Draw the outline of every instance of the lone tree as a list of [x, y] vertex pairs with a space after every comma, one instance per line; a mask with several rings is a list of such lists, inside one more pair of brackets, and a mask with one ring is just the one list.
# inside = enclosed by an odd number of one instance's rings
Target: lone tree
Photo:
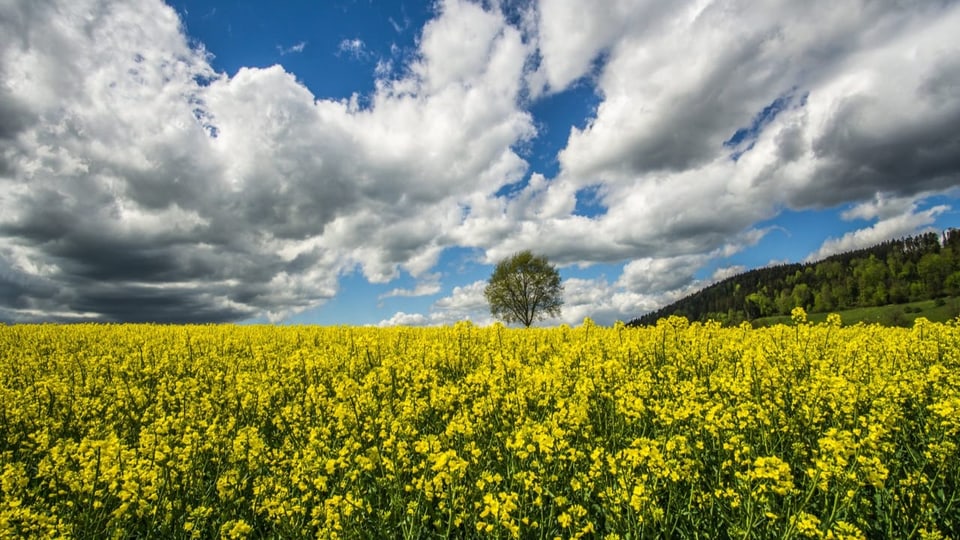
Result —
[[558, 271], [544, 256], [536, 256], [528, 250], [517, 253], [498, 263], [483, 293], [490, 305], [492, 315], [509, 323], [518, 321], [528, 328], [534, 321], [560, 314], [563, 289]]

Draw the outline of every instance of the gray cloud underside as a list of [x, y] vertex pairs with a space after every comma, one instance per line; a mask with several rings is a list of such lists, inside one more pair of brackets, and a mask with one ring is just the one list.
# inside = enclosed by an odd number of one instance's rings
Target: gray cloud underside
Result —
[[[613, 10], [598, 10], [589, 0], [545, 0], [489, 9], [461, 0], [442, 1], [399, 77], [379, 80], [368, 105], [319, 99], [280, 66], [241, 70], [232, 77], [212, 71], [207, 52], [189, 43], [175, 11], [157, 0], [118, 2], [23, 0], [0, 4], [0, 259], [0, 320], [223, 321], [265, 316], [277, 320], [335, 296], [339, 276], [358, 267], [371, 282], [389, 282], [402, 271], [428, 277], [445, 247], [478, 247], [490, 262], [517, 249], [534, 248], [563, 264], [630, 261], [617, 281], [571, 281], [570, 318], [596, 307], [600, 319], [631, 317], [695, 285], [696, 269], [757, 242], [766, 231], [755, 226], [785, 208], [824, 208], [875, 201], [879, 194], [902, 203], [857, 233], [826, 242], [821, 252], [923, 227], [944, 210], [917, 210], [922, 199], [957, 187], [960, 177], [960, 48], [954, 43], [960, 15], [957, 2], [786, 2], [620, 2]], [[508, 198], [493, 194], [533, 172], [517, 150], [538, 135], [527, 106], [546, 93], [559, 92], [585, 78], [595, 86], [601, 105], [582, 129], [572, 128], [555, 179], [533, 174], [528, 185]], [[432, 315], [398, 314], [396, 321], [430, 323], [467, 315], [480, 308], [476, 283], [438, 301]], [[590, 217], [575, 214], [577, 197], [588, 190], [606, 212]]]

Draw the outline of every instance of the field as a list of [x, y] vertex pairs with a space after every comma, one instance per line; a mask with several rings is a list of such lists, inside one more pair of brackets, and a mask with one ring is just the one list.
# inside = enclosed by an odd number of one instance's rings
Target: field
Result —
[[[948, 297], [935, 300], [926, 300], [900, 304], [891, 304], [880, 306], [853, 308], [837, 312], [845, 324], [864, 323], [868, 324], [877, 323], [887, 326], [900, 326], [907, 327], [912, 326], [914, 320], [921, 317], [933, 322], [948, 322], [960, 315], [960, 297]], [[767, 326], [788, 323], [792, 319], [788, 316], [770, 316], [755, 319], [750, 322], [755, 326]], [[829, 313], [810, 313], [808, 318], [812, 322], [825, 322]]]
[[98, 325], [0, 325], [0, 537], [145, 538], [625, 538], [960, 538], [960, 325], [918, 319], [912, 328], [840, 325], [837, 316], [813, 325], [800, 310], [788, 326], [726, 328], [671, 318], [649, 328], [599, 327], [586, 320], [581, 326], [524, 330], [459, 324], [444, 328]]

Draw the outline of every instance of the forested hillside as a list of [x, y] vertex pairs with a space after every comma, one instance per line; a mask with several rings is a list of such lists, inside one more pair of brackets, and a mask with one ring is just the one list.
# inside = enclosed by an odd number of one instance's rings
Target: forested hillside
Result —
[[822, 312], [901, 303], [960, 295], [960, 229], [947, 229], [942, 235], [932, 232], [882, 243], [869, 248], [839, 254], [817, 262], [789, 264], [758, 269], [734, 276], [632, 321], [630, 325], [655, 324], [658, 319], [671, 315], [682, 315], [693, 321], [712, 319], [731, 324], [766, 316], [787, 314], [798, 305], [810, 312]]

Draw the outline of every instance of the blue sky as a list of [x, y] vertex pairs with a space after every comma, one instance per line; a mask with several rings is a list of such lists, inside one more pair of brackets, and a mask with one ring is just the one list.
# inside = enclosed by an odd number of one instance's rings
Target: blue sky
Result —
[[586, 0], [489, 0], [284, 2], [16, 0], [0, 8], [0, 90], [0, 321], [128, 321], [434, 325], [470, 319], [482, 325], [491, 322], [481, 291], [497, 260], [525, 248], [545, 255], [559, 266], [566, 290], [563, 314], [543, 324], [576, 323], [588, 316], [602, 324], [631, 319], [734, 273], [774, 263], [811, 260], [893, 238], [957, 226], [957, 188], [960, 176], [960, 50], [953, 39], [960, 17], [958, 2], [767, 2], [594, 2]]

